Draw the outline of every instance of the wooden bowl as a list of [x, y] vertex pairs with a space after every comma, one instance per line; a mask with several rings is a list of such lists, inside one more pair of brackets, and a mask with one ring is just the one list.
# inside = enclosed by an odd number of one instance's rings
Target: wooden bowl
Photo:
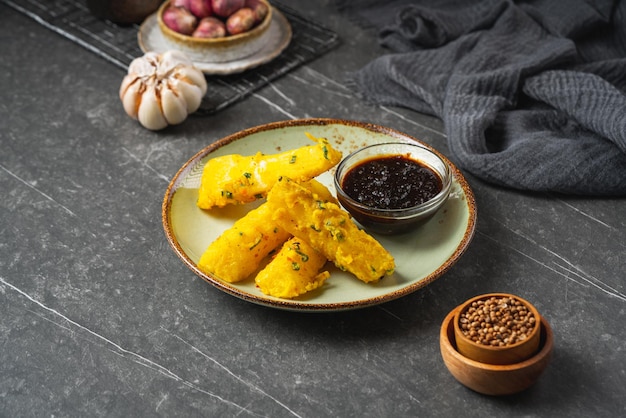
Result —
[[268, 5], [268, 12], [263, 21], [248, 31], [240, 34], [227, 36], [220, 38], [199, 38], [186, 35], [177, 32], [169, 28], [163, 21], [163, 12], [170, 6], [170, 0], [167, 0], [162, 4], [157, 12], [157, 20], [159, 28], [163, 34], [165, 39], [170, 45], [172, 49], [178, 49], [185, 53], [198, 54], [203, 54], [203, 62], [219, 63], [235, 61], [251, 56], [262, 48], [266, 40], [264, 35], [266, 34], [271, 24], [273, 11], [271, 6], [267, 0], [260, 0]]
[[496, 365], [483, 363], [467, 358], [458, 352], [455, 337], [453, 321], [460, 307], [459, 306], [447, 315], [441, 326], [440, 335], [440, 349], [443, 360], [450, 373], [461, 383], [474, 391], [487, 395], [510, 395], [523, 391], [534, 384], [548, 365], [553, 349], [553, 332], [545, 318], [541, 317], [540, 340], [538, 350], [533, 356], [526, 360], [517, 363], [505, 365]]
[[[527, 359], [534, 355], [538, 348], [540, 340], [540, 329], [541, 325], [539, 313], [535, 307], [527, 301], [515, 295], [504, 293], [491, 293], [477, 296], [464, 302], [456, 312], [453, 323], [456, 343], [458, 352], [471, 359], [482, 363], [503, 365], [517, 363]], [[511, 344], [500, 346], [496, 346], [481, 344], [474, 341], [468, 337], [462, 332], [460, 324], [460, 317], [471, 306], [476, 302], [485, 301], [493, 298], [512, 298], [523, 304], [532, 314], [536, 321], [532, 330], [525, 340]]]

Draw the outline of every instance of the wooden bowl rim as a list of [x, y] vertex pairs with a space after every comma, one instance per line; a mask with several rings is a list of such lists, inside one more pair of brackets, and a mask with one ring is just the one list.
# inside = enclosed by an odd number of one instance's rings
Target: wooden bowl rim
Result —
[[227, 45], [230, 43], [240, 43], [248, 38], [253, 38], [262, 33], [269, 28], [272, 17], [272, 7], [268, 0], [258, 0], [268, 5], [268, 12], [263, 21], [261, 22], [250, 30], [239, 34], [226, 36], [219, 38], [199, 38], [179, 33], [169, 28], [164, 22], [162, 18], [163, 13], [171, 2], [171, 0], [167, 0], [162, 3], [157, 12], [157, 19], [158, 25], [164, 34], [179, 41], [186, 42], [190, 44], [209, 46], [222, 46]]
[[[497, 292], [478, 295], [467, 300], [456, 308], [453, 325], [455, 333], [455, 338], [462, 338], [464, 342], [473, 346], [477, 349], [493, 352], [497, 352], [510, 351], [530, 342], [541, 332], [541, 324], [542, 326], [541, 316], [535, 306], [525, 299], [514, 294]], [[528, 307], [538, 321], [536, 321], [536, 325], [526, 339], [510, 345], [502, 346], [491, 346], [477, 343], [464, 335], [461, 331], [459, 325], [460, 314], [472, 303], [479, 300], [488, 299], [492, 297], [507, 297], [516, 299]]]
[[[517, 363], [501, 365], [497, 365], [479, 362], [466, 357], [459, 353], [456, 347], [456, 342], [452, 342], [448, 336], [448, 330], [457, 312], [461, 305], [452, 310], [444, 320], [440, 330], [440, 339], [443, 344], [450, 349], [450, 354], [458, 360], [474, 368], [487, 371], [509, 372], [521, 370], [532, 366], [537, 363], [541, 362], [545, 358], [551, 354], [553, 348], [554, 340], [553, 332], [551, 326], [543, 316], [539, 315], [541, 323], [541, 331], [546, 335], [542, 340], [543, 346], [540, 341], [540, 347], [536, 354], [530, 358]], [[452, 330], [452, 336], [454, 339], [454, 333]]]

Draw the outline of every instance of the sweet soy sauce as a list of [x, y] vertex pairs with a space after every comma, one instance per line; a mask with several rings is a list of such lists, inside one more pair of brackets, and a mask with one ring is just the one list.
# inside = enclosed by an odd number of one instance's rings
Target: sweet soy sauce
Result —
[[365, 160], [349, 170], [343, 179], [342, 187], [347, 195], [364, 205], [380, 209], [405, 209], [424, 203], [436, 196], [443, 189], [443, 184], [439, 175], [429, 167], [404, 155], [389, 155]]

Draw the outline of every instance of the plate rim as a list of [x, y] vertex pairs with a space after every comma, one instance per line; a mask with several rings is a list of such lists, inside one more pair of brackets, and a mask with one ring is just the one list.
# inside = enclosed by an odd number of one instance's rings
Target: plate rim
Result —
[[[272, 51], [253, 60], [250, 60], [258, 54], [258, 53], [236, 60], [218, 63], [200, 62], [192, 60], [193, 64], [206, 75], [228, 75], [241, 73], [267, 63], [278, 57], [290, 44], [293, 36], [293, 31], [291, 25], [288, 20], [276, 7], [272, 6], [272, 20], [269, 25], [278, 25], [280, 31], [282, 35], [280, 42]], [[145, 46], [144, 36], [146, 36], [147, 26], [157, 19], [156, 13], [153, 13], [144, 20], [137, 31], [137, 43], [144, 54], [151, 50]], [[161, 51], [155, 51], [160, 53], [165, 52], [165, 50]], [[158, 27], [155, 22], [154, 26]]]
[[[191, 271], [208, 283], [229, 294], [249, 302], [264, 306], [300, 312], [332, 312], [357, 309], [376, 305], [394, 300], [412, 293], [426, 286], [442, 276], [457, 262], [466, 251], [475, 234], [477, 218], [477, 210], [475, 196], [469, 184], [460, 170], [444, 155], [428, 144], [410, 135], [393, 128], [371, 123], [352, 120], [328, 118], [306, 118], [273, 122], [244, 129], [221, 138], [198, 151], [180, 167], [169, 183], [164, 196], [161, 209], [162, 224], [168, 242], [176, 254]], [[183, 250], [174, 234], [170, 220], [171, 206], [174, 195], [186, 173], [200, 160], [216, 150], [247, 136], [256, 133], [270, 130], [313, 125], [335, 125], [335, 124], [351, 126], [416, 142], [425, 146], [437, 154], [449, 165], [454, 178], [463, 192], [469, 215], [463, 235], [452, 254], [436, 269], [422, 279], [394, 291], [373, 297], [345, 302], [319, 303], [303, 303], [296, 300], [272, 298], [270, 296], [260, 297], [241, 290], [232, 284], [202, 272]]]

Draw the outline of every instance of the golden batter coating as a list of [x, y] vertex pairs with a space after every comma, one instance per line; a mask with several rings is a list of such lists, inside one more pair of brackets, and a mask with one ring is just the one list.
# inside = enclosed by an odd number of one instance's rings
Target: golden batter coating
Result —
[[386, 275], [392, 274], [395, 268], [395, 261], [389, 252], [377, 241], [371, 236], [356, 226], [349, 214], [337, 204], [332, 202], [325, 202], [314, 195], [311, 190], [290, 179], [284, 178], [276, 184], [268, 194], [267, 203], [271, 210], [273, 219], [275, 223], [290, 233], [306, 242], [329, 259], [339, 268], [353, 273], [356, 277], [365, 282], [373, 282], [377, 281]]
[[277, 225], [272, 219], [271, 207], [265, 203], [257, 208], [252, 210], [235, 222], [233, 226], [225, 231], [213, 242], [209, 246], [203, 254], [198, 264], [198, 268], [205, 273], [214, 275], [227, 282], [236, 282], [247, 278], [258, 268], [265, 257], [285, 242], [290, 237], [290, 233]]
[[[273, 210], [266, 202], [252, 210], [235, 222], [233, 226], [225, 231], [206, 249], [198, 263], [198, 268], [205, 273], [214, 275], [228, 282], [237, 282], [247, 278], [258, 269], [264, 258], [290, 238], [291, 234], [282, 228], [273, 220], [271, 212]], [[337, 202], [328, 189], [316, 180], [303, 183], [303, 187], [322, 201]]]
[[269, 155], [258, 153], [252, 156], [245, 156], [234, 154], [211, 158], [204, 167], [197, 202], [198, 207], [205, 209], [225, 206], [229, 204], [238, 204], [247, 203], [266, 196], [269, 191], [281, 176], [287, 175], [291, 178], [300, 181], [307, 181], [326, 171], [339, 163], [342, 157], [342, 153], [332, 147], [325, 138], [316, 138], [307, 134], [317, 144], [309, 146], [304, 146], [297, 149]]
[[331, 274], [327, 271], [319, 272], [327, 261], [326, 257], [298, 238], [293, 237], [285, 243], [281, 249], [268, 265], [256, 275], [255, 282], [262, 292], [268, 295], [281, 298], [293, 298], [322, 286], [325, 281]]

